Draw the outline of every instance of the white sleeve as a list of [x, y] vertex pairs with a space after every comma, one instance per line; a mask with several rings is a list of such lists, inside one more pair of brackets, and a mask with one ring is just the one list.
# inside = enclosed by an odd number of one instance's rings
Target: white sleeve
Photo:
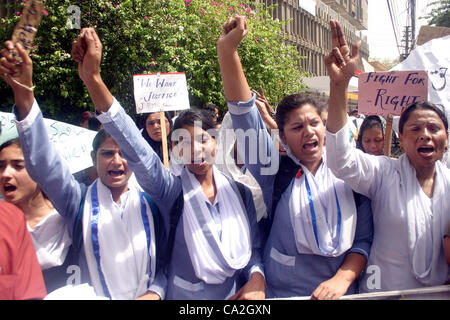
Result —
[[350, 131], [347, 124], [334, 134], [328, 131], [326, 133], [326, 147], [327, 165], [336, 177], [343, 180], [351, 186], [353, 190], [357, 192], [372, 198], [372, 194], [376, 191], [376, 186], [381, 183], [381, 176], [382, 172], [381, 167], [386, 169], [389, 164], [389, 158], [384, 156], [376, 156], [370, 155], [352, 146], [350, 140]]

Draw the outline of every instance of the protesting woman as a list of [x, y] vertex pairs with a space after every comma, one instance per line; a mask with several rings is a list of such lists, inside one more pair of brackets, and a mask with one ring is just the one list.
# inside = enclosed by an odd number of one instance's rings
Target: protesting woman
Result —
[[171, 258], [168, 268], [167, 291], [166, 299], [264, 299], [264, 281], [260, 255], [260, 240], [252, 197], [248, 188], [239, 185], [221, 173], [213, 166], [216, 144], [214, 137], [215, 123], [209, 113], [196, 110], [187, 110], [178, 116], [174, 125], [174, 134], [180, 133], [176, 140], [172, 135], [173, 140], [182, 145], [182, 154], [184, 166], [180, 177], [175, 176], [164, 167], [156, 154], [145, 141], [132, 120], [111, 94], [101, 78], [100, 67], [102, 52], [101, 42], [93, 29], [83, 29], [72, 49], [72, 55], [78, 63], [79, 75], [88, 89], [97, 111], [101, 113], [98, 118], [106, 129], [119, 144], [124, 156], [135, 173], [139, 183], [145, 191], [149, 193], [160, 208], [164, 217], [171, 221], [166, 227], [169, 235], [169, 246]]
[[69, 265], [76, 263], [76, 259], [65, 220], [61, 217], [36, 183], [30, 177], [25, 166], [25, 162], [19, 139], [17, 138], [5, 142], [0, 147], [0, 190], [5, 201], [14, 204], [24, 213], [27, 223], [27, 228], [30, 233], [43, 274], [47, 292], [49, 293], [58, 288], [65, 286], [67, 281], [70, 276]]
[[327, 124], [327, 161], [329, 167], [335, 175], [350, 185], [355, 191], [365, 195], [371, 199], [372, 203], [375, 230], [373, 244], [368, 263], [368, 271], [361, 283], [362, 292], [379, 290], [383, 291], [409, 289], [444, 284], [449, 274], [449, 267], [446, 263], [443, 246], [445, 231], [450, 219], [450, 203], [447, 198], [450, 191], [450, 172], [440, 161], [448, 143], [448, 125], [446, 117], [439, 108], [428, 102], [417, 102], [406, 107], [401, 114], [399, 125], [399, 139], [405, 153], [398, 160], [367, 154], [349, 145], [346, 118], [347, 105], [346, 98], [347, 86], [357, 67], [358, 48], [354, 47], [351, 54], [339, 23], [331, 20], [333, 50], [326, 60], [327, 69], [330, 76], [329, 118]]
[[[351, 188], [334, 176], [328, 168], [324, 155], [324, 145], [325, 129], [321, 117], [321, 112], [318, 102], [307, 96], [298, 94], [285, 97], [278, 106], [275, 117], [280, 133], [280, 137], [289, 156], [279, 157], [278, 152], [266, 130], [262, 119], [255, 105], [255, 95], [252, 95], [243, 71], [237, 49], [240, 43], [249, 31], [244, 17], [237, 16], [225, 22], [223, 32], [218, 41], [218, 54], [225, 94], [235, 130], [242, 129], [246, 132], [255, 132], [259, 135], [253, 144], [260, 145], [257, 154], [266, 153], [268, 159], [252, 161], [249, 152], [249, 144], [245, 145], [245, 164], [261, 186], [267, 207], [272, 209], [270, 216], [272, 222], [264, 253], [264, 263], [267, 287], [266, 293], [268, 297], [310, 296], [314, 299], [337, 299], [343, 295], [357, 292], [355, 281], [365, 266], [371, 245], [372, 219], [370, 208], [367, 201], [355, 201]], [[276, 164], [280, 158], [279, 170]]]
[[156, 210], [147, 196], [139, 190], [137, 184], [128, 183], [131, 173], [117, 143], [102, 129], [93, 140], [92, 158], [99, 177], [93, 184], [88, 187], [76, 181], [48, 138], [42, 115], [32, 90], [32, 61], [21, 45], [15, 45], [23, 61], [21, 65], [16, 64], [11, 52], [14, 46], [9, 40], [2, 52], [0, 71], [1, 77], [13, 88], [16, 104], [14, 110], [26, 167], [30, 176], [48, 197], [60, 215], [65, 218], [73, 244], [79, 251], [79, 263], [75, 268], [80, 276], [88, 276], [77, 280], [83, 282], [88, 279], [94, 288], [96, 295], [113, 299], [157, 298], [164, 297], [164, 277], [158, 277], [156, 257], [158, 230], [155, 226], [158, 220]]

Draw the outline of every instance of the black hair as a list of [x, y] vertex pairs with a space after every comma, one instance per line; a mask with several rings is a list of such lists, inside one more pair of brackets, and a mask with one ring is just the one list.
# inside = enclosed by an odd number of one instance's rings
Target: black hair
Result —
[[358, 137], [356, 143], [357, 148], [365, 152], [366, 152], [363, 147], [362, 141], [364, 132], [369, 129], [373, 128], [374, 127], [378, 127], [380, 128], [382, 132], [383, 138], [384, 140], [384, 135], [383, 124], [380, 117], [376, 115], [368, 115], [370, 116], [366, 116], [362, 123], [360, 128], [359, 130]]
[[101, 126], [101, 122], [97, 119], [95, 115], [93, 115], [89, 118], [88, 123], [88, 129], [95, 131], [99, 131]]
[[436, 105], [430, 102], [416, 102], [411, 104], [404, 109], [402, 111], [399, 122], [399, 133], [402, 134], [405, 123], [407, 122], [412, 112], [418, 109], [424, 109], [434, 111], [442, 121], [444, 125], [446, 132], [448, 132], [448, 121], [444, 112]]
[[324, 108], [323, 104], [318, 102], [316, 99], [306, 94], [294, 94], [284, 97], [283, 99], [278, 105], [276, 110], [275, 119], [279, 130], [282, 132], [284, 128], [288, 114], [292, 111], [304, 106], [304, 105], [309, 104], [315, 108], [320, 118], [320, 116]]
[[93, 140], [92, 145], [94, 154], [96, 157], [97, 152], [101, 145], [107, 138], [111, 137], [111, 136], [106, 130], [102, 128], [102, 129], [98, 131]]
[[14, 138], [7, 141], [6, 141], [0, 145], [0, 152], [7, 147], [12, 146], [10, 145], [15, 145], [21, 148], [21, 146], [19, 138]]
[[201, 128], [205, 131], [211, 130], [215, 130], [215, 122], [213, 116], [210, 112], [206, 110], [196, 109], [189, 109], [180, 113], [178, 117], [176, 118], [173, 130], [179, 129], [185, 126], [193, 126], [198, 123], [201, 123]]
[[[14, 138], [5, 142], [0, 145], [0, 152], [4, 149], [10, 146], [14, 145], [18, 147], [22, 150], [19, 138]], [[42, 194], [45, 199], [49, 200], [48, 196], [45, 193], [38, 184], [38, 187]]]

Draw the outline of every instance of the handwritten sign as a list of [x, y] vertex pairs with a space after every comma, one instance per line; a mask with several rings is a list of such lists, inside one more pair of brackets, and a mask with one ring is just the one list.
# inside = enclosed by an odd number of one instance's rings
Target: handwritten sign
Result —
[[[80, 127], [49, 119], [44, 119], [44, 121], [48, 134], [49, 139], [54, 145], [58, 153], [66, 163], [70, 169], [70, 173], [74, 173], [80, 171], [93, 165], [90, 154], [92, 150], [92, 142], [97, 132]], [[2, 129], [0, 137], [0, 145], [7, 141], [18, 137], [17, 127], [14, 121], [15, 116], [11, 113], [0, 112], [0, 118]]]
[[[31, 0], [26, 2], [20, 19], [13, 32], [12, 37], [12, 43], [21, 43], [28, 54], [33, 44], [34, 37], [37, 31], [37, 28], [40, 23], [44, 6], [42, 1]], [[16, 47], [13, 50], [13, 56], [19, 64], [22, 60], [18, 53]]]
[[137, 113], [143, 113], [163, 111], [169, 111], [190, 109], [188, 94], [186, 78], [184, 73], [159, 73], [157, 74], [150, 74], [134, 75], [133, 79], [134, 85], [134, 93]]
[[358, 112], [362, 114], [374, 114], [386, 116], [391, 115], [400, 115], [403, 108], [412, 103], [418, 101], [426, 101], [428, 98], [428, 76], [426, 71], [413, 70], [413, 71], [370, 72], [360, 74], [358, 78]]

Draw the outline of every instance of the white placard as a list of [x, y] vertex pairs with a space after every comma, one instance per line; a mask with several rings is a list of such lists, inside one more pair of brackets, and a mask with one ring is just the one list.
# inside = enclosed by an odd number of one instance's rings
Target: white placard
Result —
[[137, 114], [142, 113], [164, 111], [169, 111], [189, 109], [190, 107], [187, 86], [186, 77], [184, 73], [159, 73], [155, 74], [139, 74], [133, 76], [134, 90], [134, 94]]
[[[49, 139], [54, 145], [61, 158], [65, 161], [69, 168], [71, 173], [77, 172], [92, 166], [93, 164], [90, 154], [92, 150], [92, 142], [97, 132], [77, 126], [54, 120], [44, 118], [44, 122], [47, 130]], [[16, 125], [14, 121], [15, 116], [11, 113], [0, 112], [0, 118], [2, 129], [0, 137], [0, 145], [7, 141], [18, 137], [18, 133]]]

